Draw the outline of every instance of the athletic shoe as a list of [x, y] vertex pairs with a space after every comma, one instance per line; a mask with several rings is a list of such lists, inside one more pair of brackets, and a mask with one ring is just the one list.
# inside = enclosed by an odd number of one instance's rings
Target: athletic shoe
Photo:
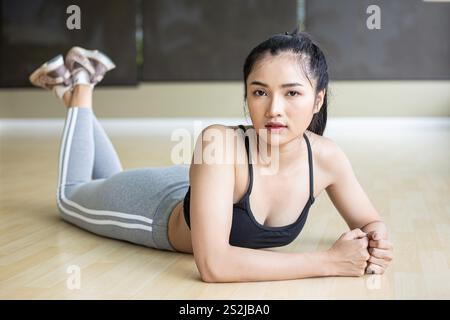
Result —
[[59, 55], [46, 62], [33, 72], [29, 77], [30, 82], [37, 87], [41, 87], [48, 90], [53, 90], [58, 97], [62, 98], [67, 91], [72, 89], [72, 80], [71, 75], [69, 71], [66, 67], [62, 55]]
[[[79, 84], [87, 84], [92, 87], [102, 80], [105, 74], [109, 71], [115, 68], [115, 65], [110, 58], [103, 53], [97, 50], [89, 50], [76, 46], [71, 48], [67, 54], [65, 60], [66, 65], [72, 74], [74, 85]], [[87, 73], [83, 71], [84, 69]]]

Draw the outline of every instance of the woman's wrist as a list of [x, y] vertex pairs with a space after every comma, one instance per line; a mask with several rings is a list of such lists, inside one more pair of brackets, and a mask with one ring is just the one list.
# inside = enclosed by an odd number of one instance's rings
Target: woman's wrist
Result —
[[388, 234], [386, 224], [382, 221], [375, 221], [368, 224], [361, 228], [361, 230], [367, 233], [376, 232], [382, 237], [380, 238], [386, 239], [388, 238]]
[[323, 277], [330, 276], [334, 274], [333, 270], [333, 266], [332, 259], [327, 251], [316, 251], [312, 252], [297, 253], [296, 258], [294, 262], [296, 272], [298, 272], [295, 279], [299, 279], [313, 277]]
[[336, 264], [336, 260], [334, 258], [333, 254], [330, 249], [328, 250], [319, 252], [319, 259], [321, 267], [320, 270], [322, 276], [332, 276], [337, 275], [336, 268], [335, 269]]

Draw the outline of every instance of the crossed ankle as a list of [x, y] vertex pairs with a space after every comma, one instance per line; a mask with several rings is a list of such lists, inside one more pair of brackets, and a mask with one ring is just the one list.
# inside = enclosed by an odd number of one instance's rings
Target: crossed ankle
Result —
[[[115, 68], [115, 64], [111, 60], [111, 59], [101, 52], [97, 50], [88, 50], [78, 47], [74, 47], [67, 53], [65, 61], [61, 54], [53, 58], [46, 62], [34, 71], [28, 78], [33, 85], [47, 89], [53, 90], [58, 97], [64, 100], [67, 106], [68, 94], [76, 90], [82, 90], [87, 93], [92, 94], [93, 89], [103, 78], [105, 73]], [[92, 98], [83, 97], [81, 101], [92, 101]], [[77, 88], [85, 88], [83, 89], [75, 89]]]
[[80, 85], [88, 86], [88, 87], [92, 88], [95, 86], [94, 85], [91, 81], [90, 76], [87, 70], [86, 70], [82, 68], [75, 70], [72, 74], [73, 83], [73, 87]]

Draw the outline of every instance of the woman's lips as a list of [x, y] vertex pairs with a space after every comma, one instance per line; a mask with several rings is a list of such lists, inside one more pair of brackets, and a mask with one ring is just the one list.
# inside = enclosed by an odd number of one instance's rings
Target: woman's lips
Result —
[[270, 132], [275, 133], [279, 133], [283, 131], [283, 130], [287, 128], [287, 126], [272, 125], [268, 125], [267, 127], [266, 125], [266, 129]]

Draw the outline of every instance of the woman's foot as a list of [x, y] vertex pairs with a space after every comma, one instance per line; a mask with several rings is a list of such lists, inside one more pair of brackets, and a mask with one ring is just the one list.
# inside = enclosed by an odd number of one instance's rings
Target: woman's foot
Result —
[[59, 55], [46, 62], [33, 72], [29, 77], [30, 82], [34, 85], [45, 89], [54, 91], [57, 96], [63, 100], [70, 96], [70, 90], [72, 89], [73, 85], [70, 71], [66, 67], [62, 55]]
[[88, 85], [92, 88], [103, 79], [104, 75], [109, 71], [115, 68], [115, 65], [110, 58], [103, 53], [97, 50], [89, 50], [75, 46], [69, 50], [66, 56], [65, 61], [67, 67], [70, 71], [72, 75], [74, 85], [80, 84], [81, 85]]

